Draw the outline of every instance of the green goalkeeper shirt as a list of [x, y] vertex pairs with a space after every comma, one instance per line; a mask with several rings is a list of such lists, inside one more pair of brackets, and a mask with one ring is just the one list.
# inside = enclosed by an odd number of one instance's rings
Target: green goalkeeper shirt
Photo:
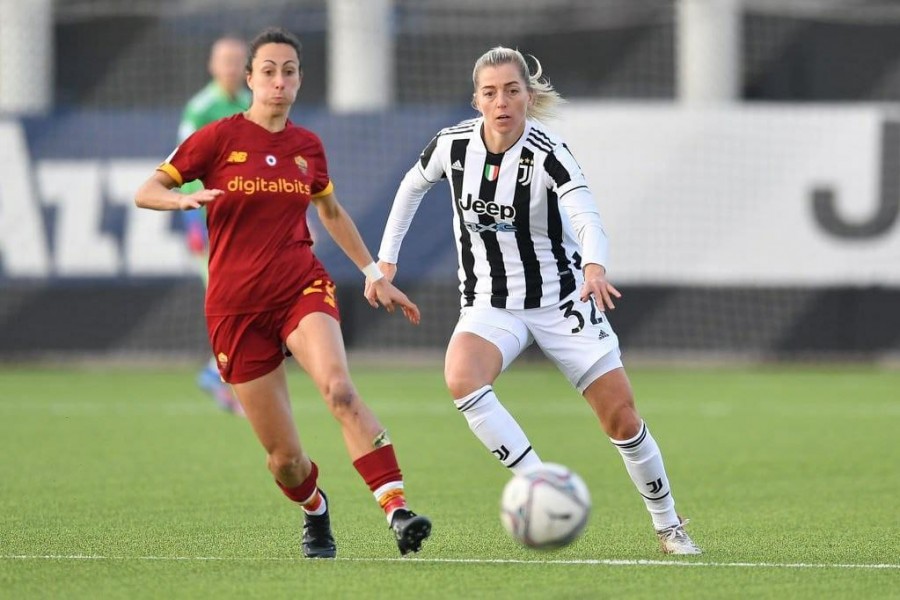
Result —
[[[190, 99], [186, 105], [182, 115], [178, 130], [178, 142], [180, 143], [190, 135], [202, 127], [216, 120], [230, 116], [249, 108], [252, 98], [250, 91], [242, 87], [233, 98], [214, 81], [210, 81], [207, 85]], [[199, 228], [206, 239], [205, 208], [199, 210], [185, 211], [181, 213], [185, 228], [189, 231], [193, 228]], [[192, 193], [203, 188], [202, 182], [198, 180], [183, 183], [180, 189], [183, 193]], [[201, 273], [205, 282], [209, 276], [204, 259]]]
[[[251, 102], [251, 95], [248, 89], [241, 88], [233, 98], [222, 89], [215, 81], [212, 81], [190, 99], [184, 109], [178, 129], [178, 139], [179, 143], [196, 131], [207, 124], [222, 118], [230, 116], [248, 109]], [[201, 189], [202, 185], [199, 181], [192, 181], [184, 184], [181, 189], [185, 194]]]

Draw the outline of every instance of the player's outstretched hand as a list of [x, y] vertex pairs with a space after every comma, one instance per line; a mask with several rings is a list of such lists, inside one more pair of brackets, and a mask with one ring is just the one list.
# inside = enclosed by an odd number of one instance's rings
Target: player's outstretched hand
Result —
[[585, 281], [580, 294], [580, 299], [585, 302], [589, 297], [593, 296], [599, 310], [604, 311], [608, 308], [615, 309], [613, 298], [621, 298], [621, 294], [606, 278], [606, 269], [601, 265], [590, 263], [585, 266], [584, 271]]
[[[382, 261], [378, 261], [377, 265], [384, 276], [389, 282], [393, 282], [397, 272], [397, 265], [393, 263], [389, 263]], [[372, 307], [376, 308], [379, 306], [376, 293], [372, 281], [366, 277], [364, 292], [364, 295], [366, 299]]]
[[182, 210], [194, 210], [212, 202], [224, 193], [221, 189], [202, 189], [193, 193], [182, 195], [179, 201], [179, 208]]
[[402, 291], [397, 288], [389, 281], [387, 277], [370, 284], [375, 298], [373, 306], [382, 305], [389, 313], [393, 313], [398, 306], [406, 318], [414, 325], [418, 325], [420, 321], [420, 313], [418, 308]]

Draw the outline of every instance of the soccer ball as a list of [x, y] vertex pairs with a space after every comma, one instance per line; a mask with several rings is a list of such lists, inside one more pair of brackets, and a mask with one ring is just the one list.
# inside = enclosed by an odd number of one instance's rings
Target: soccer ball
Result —
[[502, 494], [500, 515], [503, 526], [515, 540], [528, 547], [539, 549], [551, 549], [560, 548], [574, 541], [584, 530], [590, 514], [591, 502], [588, 489], [579, 475], [562, 465], [551, 463], [544, 463], [539, 466], [517, 474], [506, 484]]

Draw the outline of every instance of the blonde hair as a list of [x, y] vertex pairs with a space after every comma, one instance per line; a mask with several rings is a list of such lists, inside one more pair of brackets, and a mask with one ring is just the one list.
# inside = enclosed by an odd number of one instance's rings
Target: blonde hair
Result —
[[[475, 63], [472, 76], [474, 89], [477, 94], [478, 77], [481, 70], [486, 67], [494, 67], [506, 64], [511, 64], [515, 65], [528, 90], [533, 96], [533, 101], [526, 111], [528, 116], [542, 121], [554, 117], [556, 106], [565, 101], [561, 96], [546, 79], [541, 77], [543, 73], [541, 64], [535, 56], [529, 55], [535, 66], [535, 71], [532, 73], [523, 54], [514, 49], [498, 46], [484, 53]], [[477, 109], [474, 92], [472, 105]]]

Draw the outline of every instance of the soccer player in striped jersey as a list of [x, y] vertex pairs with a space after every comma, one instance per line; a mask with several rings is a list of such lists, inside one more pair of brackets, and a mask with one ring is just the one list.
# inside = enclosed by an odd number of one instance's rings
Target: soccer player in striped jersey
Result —
[[[214, 121], [244, 111], [250, 106], [251, 98], [244, 81], [244, 69], [247, 59], [247, 43], [234, 35], [219, 37], [211, 47], [208, 63], [208, 70], [212, 79], [188, 101], [183, 111], [178, 130], [179, 144], [200, 128]], [[205, 221], [205, 209], [182, 212], [188, 248], [197, 260], [198, 268], [204, 283], [208, 283], [208, 238]], [[231, 413], [242, 415], [243, 410], [231, 390], [230, 386], [220, 378], [215, 357], [211, 357], [208, 363], [197, 375], [197, 384], [205, 391], [209, 393], [220, 408]], [[181, 191], [187, 195], [203, 188], [202, 183], [197, 180], [183, 184]]]
[[[497, 376], [534, 341], [590, 404], [607, 436], [622, 455], [628, 473], [647, 506], [663, 552], [674, 554], [700, 554], [677, 513], [659, 448], [636, 409], [629, 380], [621, 362], [618, 341], [605, 313], [621, 295], [607, 278], [607, 239], [593, 195], [579, 166], [566, 144], [542, 124], [561, 97], [543, 77], [540, 63], [534, 58], [534, 73], [519, 51], [497, 46], [475, 62], [473, 105], [481, 116], [444, 129], [434, 137], [399, 184], [379, 251], [379, 267], [389, 280], [395, 277], [401, 243], [426, 192], [441, 179], [449, 180], [462, 309], [446, 354], [445, 379], [457, 407], [478, 439], [508, 468], [518, 472], [541, 462], [520, 425], [499, 401], [492, 387]], [[367, 283], [366, 296], [374, 302], [375, 290]]]
[[[383, 511], [401, 554], [418, 551], [431, 530], [430, 520], [408, 509], [402, 476], [392, 444], [383, 426], [359, 395], [351, 379], [341, 333], [335, 287], [327, 271], [314, 255], [305, 212], [313, 204], [322, 224], [337, 244], [372, 282], [375, 300], [391, 313], [398, 309], [415, 325], [420, 321], [419, 309], [378, 270], [355, 225], [335, 196], [323, 146], [317, 135], [291, 122], [288, 116], [301, 84], [300, 42], [293, 35], [281, 29], [267, 29], [251, 43], [245, 79], [254, 96], [249, 110], [208, 124], [182, 142], [137, 191], [135, 201], [139, 207], [157, 210], [194, 210], [206, 205], [210, 245], [209, 284], [206, 300], [207, 329], [220, 374], [233, 387], [251, 425], [267, 455], [268, 466], [283, 494], [303, 508], [304, 518], [301, 550], [309, 558], [333, 558], [336, 554], [327, 497], [318, 487], [318, 468], [302, 448], [292, 412], [284, 364], [284, 347], [310, 376], [339, 424], [350, 459]], [[206, 187], [186, 195], [173, 189], [192, 179], [201, 179]]]

